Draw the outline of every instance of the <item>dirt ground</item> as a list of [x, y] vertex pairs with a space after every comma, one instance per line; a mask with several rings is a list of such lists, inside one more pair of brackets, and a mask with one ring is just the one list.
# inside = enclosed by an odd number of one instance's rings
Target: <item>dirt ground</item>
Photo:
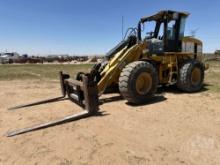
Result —
[[201, 92], [194, 94], [185, 94], [176, 92], [170, 88], [162, 90], [151, 100], [146, 105], [136, 106], [130, 105], [117, 94], [109, 94], [105, 95], [101, 98], [103, 103], [100, 107], [101, 115], [63, 124], [45, 129], [16, 136], [10, 138], [5, 136], [6, 132], [17, 128], [21, 128], [69, 115], [81, 111], [79, 107], [67, 100], [13, 111], [8, 111], [7, 107], [39, 100], [43, 98], [49, 98], [60, 95], [59, 86], [58, 81], [20, 80], [12, 81], [0, 81], [0, 165], [6, 165], [10, 164], [19, 165], [29, 164], [34, 165], [48, 164], [59, 165], [88, 165], [92, 164], [109, 165], [115, 164], [122, 165], [126, 164], [135, 165], [211, 165], [220, 165], [220, 94], [212, 92], [205, 88]]

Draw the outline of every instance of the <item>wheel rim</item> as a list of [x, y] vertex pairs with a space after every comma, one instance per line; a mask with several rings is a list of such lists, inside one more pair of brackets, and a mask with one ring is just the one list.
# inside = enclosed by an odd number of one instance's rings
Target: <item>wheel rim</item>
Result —
[[143, 95], [147, 94], [150, 90], [152, 85], [152, 78], [150, 74], [146, 72], [143, 72], [145, 73], [141, 73], [137, 78], [136, 83], [136, 90], [138, 94]]
[[197, 68], [194, 68], [192, 72], [191, 79], [192, 84], [196, 86], [197, 85], [200, 83], [201, 79], [201, 70], [200, 69], [196, 67]]

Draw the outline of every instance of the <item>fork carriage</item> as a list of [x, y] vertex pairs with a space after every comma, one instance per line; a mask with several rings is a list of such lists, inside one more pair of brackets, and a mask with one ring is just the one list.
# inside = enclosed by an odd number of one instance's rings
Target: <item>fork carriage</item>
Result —
[[9, 110], [13, 110], [21, 108], [33, 106], [57, 101], [60, 101], [67, 97], [70, 100], [78, 105], [84, 109], [84, 111], [79, 113], [75, 114], [59, 119], [45, 123], [36, 125], [29, 127], [12, 131], [7, 133], [6, 136], [10, 137], [13, 136], [40, 129], [52, 126], [70, 121], [72, 121], [84, 118], [93, 115], [97, 114], [97, 113], [99, 109], [98, 92], [97, 85], [91, 78], [90, 74], [84, 74], [81, 76], [82, 80], [74, 80], [68, 79], [71, 77], [67, 74], [64, 74], [61, 72], [59, 73], [60, 77], [60, 83], [62, 96], [60, 97], [45, 100], [37, 102], [24, 105], [17, 106], [15, 107], [9, 108]]

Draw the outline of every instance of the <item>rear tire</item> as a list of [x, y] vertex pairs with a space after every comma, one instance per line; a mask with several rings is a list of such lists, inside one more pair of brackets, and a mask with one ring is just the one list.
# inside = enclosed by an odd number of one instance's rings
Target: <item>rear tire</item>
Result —
[[199, 61], [195, 60], [190, 60], [183, 64], [179, 71], [179, 75], [178, 79], [177, 86], [180, 90], [187, 92], [195, 92], [199, 91], [203, 87], [204, 75], [204, 66]]
[[137, 61], [129, 64], [123, 69], [120, 75], [119, 80], [119, 89], [121, 93], [121, 94], [128, 102], [136, 104], [140, 104], [146, 102], [148, 98], [149, 98], [156, 92], [158, 83], [158, 77], [156, 68], [150, 63], [149, 62], [141, 61]]

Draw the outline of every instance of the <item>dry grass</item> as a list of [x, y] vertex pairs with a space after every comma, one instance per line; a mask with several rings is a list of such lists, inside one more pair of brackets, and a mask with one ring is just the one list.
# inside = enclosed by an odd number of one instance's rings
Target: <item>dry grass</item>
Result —
[[[92, 66], [92, 64], [64, 64], [66, 65], [58, 64], [53, 64], [55, 65], [47, 64], [26, 64], [22, 65], [0, 65], [0, 80], [25, 80], [36, 79], [43, 80], [45, 79], [54, 80], [58, 78], [58, 73], [59, 71], [63, 71], [70, 74], [72, 76], [79, 72], [87, 72]], [[206, 72], [205, 79], [205, 83], [207, 84], [206, 88], [213, 92], [220, 92], [220, 62], [218, 61], [208, 61], [210, 67]]]
[[92, 64], [64, 64], [66, 65], [58, 64], [53, 64], [55, 65], [47, 64], [26, 64], [22, 65], [0, 65], [0, 80], [11, 80], [38, 79], [57, 79], [59, 71], [67, 72], [68, 73], [72, 76], [79, 72], [83, 71], [84, 72], [88, 71], [92, 66]]

